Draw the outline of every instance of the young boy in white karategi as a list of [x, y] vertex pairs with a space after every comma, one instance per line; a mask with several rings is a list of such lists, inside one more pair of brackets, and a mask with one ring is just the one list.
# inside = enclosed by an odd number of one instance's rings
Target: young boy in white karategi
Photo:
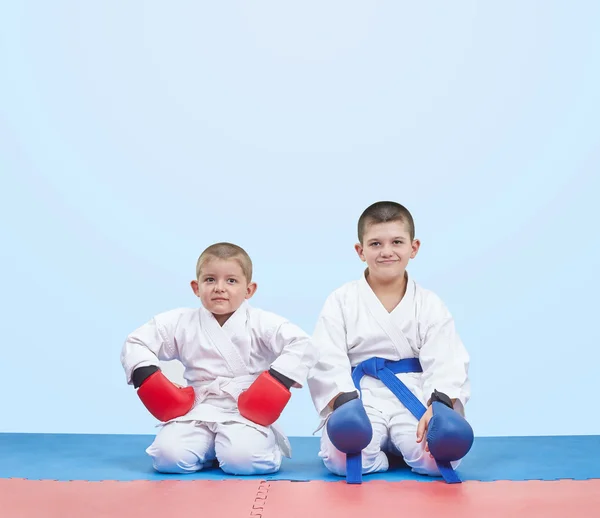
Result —
[[406, 208], [396, 202], [378, 202], [367, 208], [359, 219], [356, 253], [367, 266], [363, 276], [336, 289], [326, 300], [312, 336], [320, 358], [309, 374], [308, 383], [315, 406], [321, 418], [320, 428], [327, 424], [322, 434], [320, 455], [329, 471], [339, 475], [347, 475], [348, 482], [360, 483], [362, 474], [385, 471], [389, 468], [386, 452], [402, 456], [407, 465], [419, 474], [442, 475], [449, 482], [459, 481], [453, 470], [471, 447], [473, 431], [464, 419], [464, 406], [471, 395], [468, 374], [469, 356], [456, 330], [451, 314], [438, 296], [417, 284], [406, 272], [407, 263], [417, 255], [421, 243], [415, 237], [414, 219]]
[[[134, 385], [142, 402], [155, 417], [164, 423], [154, 441], [147, 450], [157, 471], [169, 473], [191, 473], [211, 465], [215, 459], [226, 473], [237, 475], [264, 474], [276, 472], [280, 467], [282, 455], [291, 457], [291, 449], [287, 438], [274, 424], [289, 400], [291, 387], [301, 388], [309, 369], [316, 360], [311, 340], [305, 332], [282, 317], [250, 306], [248, 302], [258, 287], [252, 280], [252, 263], [247, 253], [240, 247], [229, 243], [218, 243], [207, 248], [197, 260], [196, 279], [191, 282], [192, 289], [201, 302], [201, 307], [192, 309], [176, 309], [159, 314], [128, 336], [122, 349], [121, 360], [128, 384]], [[180, 387], [168, 380], [160, 370], [159, 360], [176, 360], [183, 364], [187, 387]]]

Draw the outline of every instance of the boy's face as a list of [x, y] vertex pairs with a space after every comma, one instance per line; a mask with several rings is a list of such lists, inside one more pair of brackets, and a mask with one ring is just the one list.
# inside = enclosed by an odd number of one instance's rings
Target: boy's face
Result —
[[409, 260], [415, 257], [421, 244], [417, 239], [411, 241], [409, 232], [405, 224], [401, 221], [392, 221], [383, 223], [368, 224], [363, 235], [363, 242], [354, 246], [361, 260], [367, 263], [370, 275], [382, 280], [391, 280], [396, 277], [403, 276]]
[[245, 300], [251, 298], [256, 290], [256, 283], [248, 283], [239, 262], [234, 259], [224, 259], [210, 258], [202, 265], [199, 278], [191, 282], [192, 290], [201, 300], [203, 306], [216, 316], [228, 316], [235, 312]]

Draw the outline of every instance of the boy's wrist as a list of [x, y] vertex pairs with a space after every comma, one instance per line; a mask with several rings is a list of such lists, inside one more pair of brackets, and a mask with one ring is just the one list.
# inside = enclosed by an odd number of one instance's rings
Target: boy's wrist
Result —
[[342, 405], [354, 399], [358, 399], [358, 393], [354, 391], [355, 392], [343, 393], [339, 394], [333, 401], [333, 410], [335, 410], [341, 406]]
[[295, 383], [295, 381], [291, 379], [280, 373], [272, 368], [269, 369], [269, 374], [279, 382], [286, 388], [289, 390]]
[[447, 406], [452, 409], [454, 408], [454, 404], [457, 398], [453, 399], [452, 400], [449, 396], [442, 392], [438, 391], [435, 388], [428, 403], [428, 407], [434, 402], [439, 402]]
[[139, 388], [148, 377], [158, 371], [160, 368], [154, 365], [139, 367], [135, 369], [132, 373], [132, 382], [135, 389]]

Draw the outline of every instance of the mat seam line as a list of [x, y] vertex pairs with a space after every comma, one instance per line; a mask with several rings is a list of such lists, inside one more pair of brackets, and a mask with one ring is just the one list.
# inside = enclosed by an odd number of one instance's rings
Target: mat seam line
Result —
[[264, 513], [265, 505], [267, 500], [268, 494], [270, 487], [270, 483], [266, 480], [261, 480], [258, 485], [257, 493], [256, 493], [250, 514], [249, 516], [252, 518], [262, 518]]

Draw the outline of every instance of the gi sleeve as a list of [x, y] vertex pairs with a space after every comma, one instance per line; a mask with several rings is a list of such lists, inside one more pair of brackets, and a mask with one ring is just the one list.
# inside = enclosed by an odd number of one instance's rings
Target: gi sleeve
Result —
[[423, 386], [425, 399], [428, 400], [435, 389], [446, 394], [452, 399], [457, 399], [464, 408], [470, 396], [470, 387], [468, 373], [470, 360], [469, 355], [456, 330], [454, 320], [448, 309], [437, 296], [430, 294], [426, 302], [423, 334], [419, 357], [423, 370]]
[[317, 321], [313, 335], [313, 341], [315, 345], [318, 357], [318, 361], [309, 373], [307, 381], [313, 402], [321, 419], [325, 419], [331, 411], [329, 404], [332, 399], [341, 393], [356, 391], [351, 375], [351, 368], [346, 339], [346, 330], [342, 308], [339, 300], [332, 294], [326, 301]]
[[298, 326], [286, 320], [277, 325], [269, 342], [270, 347], [277, 357], [271, 365], [271, 368], [295, 382], [293, 387], [298, 388], [302, 388], [307, 376], [309, 370], [314, 364], [316, 360], [316, 352], [312, 341], [309, 335]]
[[132, 372], [139, 367], [152, 366], [159, 366], [159, 360], [168, 361], [178, 359], [178, 352], [175, 339], [175, 331], [180, 313], [177, 309], [158, 315], [128, 335], [122, 348], [120, 359], [125, 372], [127, 383], [132, 386]]

